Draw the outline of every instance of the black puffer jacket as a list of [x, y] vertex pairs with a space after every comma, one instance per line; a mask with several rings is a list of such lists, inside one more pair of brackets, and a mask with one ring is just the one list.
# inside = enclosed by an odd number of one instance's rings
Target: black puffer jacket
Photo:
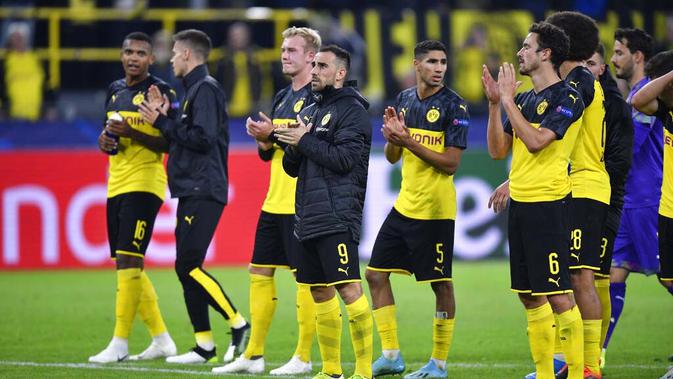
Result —
[[371, 145], [371, 126], [367, 112], [368, 102], [356, 89], [349, 87], [338, 89], [329, 87], [324, 91], [315, 94], [316, 102], [302, 111], [299, 115], [306, 124], [313, 123], [311, 131], [302, 137], [297, 147], [287, 147], [283, 160], [283, 166], [288, 175], [298, 178], [296, 192], [295, 234], [300, 241], [331, 234], [349, 231], [354, 241], [359, 241], [367, 180], [369, 156]]

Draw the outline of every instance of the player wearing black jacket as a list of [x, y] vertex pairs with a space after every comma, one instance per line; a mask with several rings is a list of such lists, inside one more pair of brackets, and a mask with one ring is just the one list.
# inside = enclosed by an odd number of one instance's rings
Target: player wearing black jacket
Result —
[[211, 46], [210, 38], [204, 33], [196, 30], [185, 30], [174, 35], [173, 56], [171, 60], [176, 77], [182, 77], [186, 94], [182, 106], [181, 121], [174, 121], [165, 117], [166, 101], [161, 104], [160, 96], [155, 93], [141, 108], [143, 117], [160, 130], [169, 143], [168, 180], [172, 197], [179, 197], [176, 231], [176, 258], [175, 269], [183, 288], [185, 302], [195, 333], [196, 345], [190, 352], [166, 359], [172, 363], [203, 363], [217, 358], [208, 313], [209, 304], [229, 322], [232, 330], [232, 341], [229, 347], [239, 353], [245, 349], [249, 326], [233, 305], [215, 278], [205, 271], [202, 265], [228, 196], [227, 159], [229, 140], [225, 94], [218, 82], [210, 76], [205, 65]]
[[366, 186], [369, 155], [371, 144], [371, 126], [367, 112], [368, 102], [353, 88], [343, 86], [350, 64], [350, 54], [337, 46], [322, 47], [313, 63], [311, 88], [316, 95], [316, 102], [301, 112], [299, 125], [295, 128], [277, 129], [275, 134], [281, 142], [288, 144], [283, 161], [283, 167], [290, 176], [297, 177], [295, 233], [303, 247], [297, 263], [297, 282], [311, 285], [311, 292], [316, 304], [316, 330], [323, 360], [322, 373], [336, 377], [343, 375], [340, 360], [341, 315], [339, 303], [335, 295], [335, 286], [346, 305], [353, 348], [356, 357], [355, 376], [372, 378], [372, 314], [360, 283], [358, 245]]

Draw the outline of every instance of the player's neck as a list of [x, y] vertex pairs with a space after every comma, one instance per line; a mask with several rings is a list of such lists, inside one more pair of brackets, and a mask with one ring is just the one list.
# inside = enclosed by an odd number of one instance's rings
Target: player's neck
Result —
[[535, 93], [539, 93], [546, 88], [560, 81], [561, 80], [556, 72], [551, 65], [540, 69], [530, 75], [531, 80]]
[[311, 82], [312, 77], [311, 75], [311, 71], [310, 69], [308, 70], [304, 70], [291, 78], [291, 82], [292, 88], [293, 91], [297, 91], [304, 87]]
[[640, 69], [635, 69], [633, 74], [631, 78], [630, 78], [628, 82], [629, 86], [629, 89], [631, 89], [645, 77], [644, 70]]
[[146, 80], [149, 76], [149, 73], [145, 73], [136, 77], [126, 75], [125, 79], [127, 87], [131, 87]]
[[444, 86], [443, 85], [437, 86], [429, 86], [423, 82], [422, 81], [417, 84], [417, 94], [418, 96], [421, 100], [431, 96], [435, 94], [441, 90]]
[[565, 61], [559, 66], [559, 71], [561, 79], [565, 80], [565, 79], [571, 71], [577, 67], [582, 66], [583, 66], [583, 63], [579, 61]]

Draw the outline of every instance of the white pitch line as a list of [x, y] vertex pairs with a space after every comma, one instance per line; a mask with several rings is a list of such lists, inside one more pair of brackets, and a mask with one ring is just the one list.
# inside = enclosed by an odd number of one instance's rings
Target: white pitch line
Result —
[[[83, 369], [136, 372], [150, 372], [174, 374], [199, 375], [216, 375], [209, 371], [201, 370], [173, 369], [146, 367], [131, 365], [124, 365], [126, 363], [105, 365], [106, 364], [80, 363], [59, 363], [37, 362], [13, 361], [0, 361], [0, 366], [48, 367], [55, 367], [77, 369]], [[489, 368], [513, 369], [520, 368], [533, 368], [533, 364], [507, 363], [491, 363], [447, 362], [447, 367], [474, 368], [480, 369]], [[622, 369], [663, 370], [669, 366], [664, 363], [660, 365], [628, 364], [609, 365], [609, 369]], [[341, 366], [350, 367], [354, 366], [353, 362], [343, 362]], [[266, 375], [258, 375], [255, 377], [274, 378], [278, 378], [276, 376]], [[233, 376], [249, 377], [251, 375], [245, 374], [227, 374]], [[425, 362], [409, 362], [411, 367]], [[272, 362], [269, 366], [274, 366], [281, 363], [274, 364]], [[322, 365], [316, 364], [317, 368]]]

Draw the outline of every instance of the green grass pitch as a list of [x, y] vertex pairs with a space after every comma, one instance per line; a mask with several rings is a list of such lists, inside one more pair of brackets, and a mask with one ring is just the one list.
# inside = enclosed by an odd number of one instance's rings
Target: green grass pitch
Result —
[[[96, 365], [87, 363], [87, 358], [104, 348], [111, 337], [114, 319], [115, 274], [112, 269], [95, 271], [23, 272], [4, 272], [0, 274], [0, 377], [23, 378], [45, 377], [54, 378], [159, 378], [209, 375], [211, 365], [169, 365], [159, 361]], [[526, 337], [525, 314], [514, 293], [509, 290], [508, 264], [504, 261], [458, 262], [453, 267], [457, 301], [456, 330], [448, 361], [449, 378], [521, 378], [533, 369]], [[632, 275], [628, 282], [626, 306], [608, 353], [604, 378], [658, 378], [669, 368], [667, 358], [673, 351], [673, 298], [651, 277]], [[435, 302], [428, 284], [420, 285], [407, 276], [392, 275], [396, 297], [401, 348], [409, 369], [416, 369], [426, 362], [431, 351], [431, 323]], [[294, 284], [289, 272], [277, 272], [278, 305], [266, 346], [267, 371], [284, 363], [294, 351], [296, 336]], [[182, 353], [194, 345], [178, 279], [171, 270], [149, 269], [149, 274], [159, 292], [161, 308], [170, 332]], [[248, 277], [245, 267], [210, 270], [219, 280], [237, 307], [248, 316]], [[229, 342], [228, 327], [219, 315], [210, 313], [220, 358]], [[149, 337], [140, 320], [136, 320], [130, 343], [131, 354], [139, 352], [149, 343]], [[354, 360], [345, 322], [342, 341], [342, 360], [345, 376], [352, 374]], [[319, 369], [319, 352], [315, 341], [313, 352], [314, 372]], [[374, 358], [380, 354], [380, 341], [374, 335]]]

